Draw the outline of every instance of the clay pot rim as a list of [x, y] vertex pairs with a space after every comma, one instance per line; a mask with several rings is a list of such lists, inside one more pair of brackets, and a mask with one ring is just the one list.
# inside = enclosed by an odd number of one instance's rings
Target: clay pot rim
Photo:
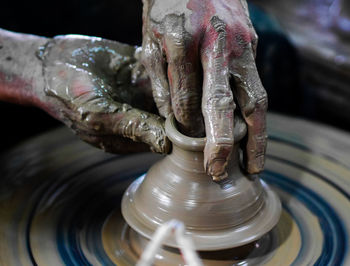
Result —
[[193, 151], [203, 151], [205, 146], [206, 141], [206, 137], [200, 138], [195, 138], [187, 136], [178, 131], [174, 114], [170, 114], [167, 118], [165, 122], [165, 130], [168, 137], [173, 144], [174, 145], [178, 146], [183, 149]]
[[[192, 151], [199, 151], [197, 152], [203, 151], [206, 143], [206, 137], [200, 138], [195, 138], [187, 136], [183, 134], [177, 130], [176, 120], [174, 115], [172, 112], [167, 118], [165, 122], [165, 129], [166, 133], [172, 144], [181, 148], [185, 150]], [[240, 117], [235, 117], [234, 140], [235, 143], [239, 142], [247, 133], [247, 129], [246, 125]]]

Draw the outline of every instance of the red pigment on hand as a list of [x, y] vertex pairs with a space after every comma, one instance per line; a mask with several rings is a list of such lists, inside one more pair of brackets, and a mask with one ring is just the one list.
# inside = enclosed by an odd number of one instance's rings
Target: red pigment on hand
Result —
[[195, 27], [194, 31], [196, 35], [203, 35], [203, 31], [205, 33], [204, 38], [202, 41], [202, 48], [207, 49], [207, 48], [212, 49], [213, 46], [218, 37], [218, 33], [213, 28], [210, 21], [215, 15], [226, 24], [225, 31], [226, 29], [226, 42], [225, 49], [232, 57], [239, 57], [243, 52], [245, 46], [251, 42], [253, 38], [253, 32], [249, 27], [247, 18], [243, 7], [238, 1], [228, 0], [190, 0], [187, 5], [188, 8], [193, 11], [191, 18], [191, 24]]
[[57, 118], [58, 117], [54, 107], [50, 104], [39, 99], [34, 89], [33, 80], [27, 81], [15, 75], [8, 75], [0, 72], [0, 100], [10, 102], [17, 104], [35, 106], [42, 109], [48, 113], [52, 116]]
[[72, 90], [74, 97], [79, 97], [81, 96], [89, 93], [92, 92], [92, 88], [91, 84], [87, 84], [80, 80], [74, 80], [73, 84], [72, 85]]
[[32, 82], [24, 80], [17, 76], [13, 75], [7, 75], [3, 73], [0, 73], [0, 98], [1, 100], [19, 104], [28, 105], [32, 105], [36, 98], [33, 92]]

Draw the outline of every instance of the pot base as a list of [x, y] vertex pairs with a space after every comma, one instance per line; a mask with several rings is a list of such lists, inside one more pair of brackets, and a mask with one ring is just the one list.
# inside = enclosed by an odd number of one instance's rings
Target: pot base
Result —
[[[111, 156], [83, 143], [66, 128], [61, 128], [47, 133], [30, 141], [7, 153], [2, 159], [0, 210], [1, 214], [0, 226], [7, 234], [0, 234], [0, 259], [2, 265], [113, 265], [124, 266], [135, 265], [143, 245], [132, 245], [132, 231], [123, 218], [120, 211], [121, 198], [126, 188], [137, 178], [144, 174], [153, 164], [161, 159], [158, 155], [150, 153], [124, 156]], [[277, 115], [269, 114], [270, 139], [267, 154], [266, 169], [260, 177], [280, 196], [283, 208], [280, 221], [268, 234], [271, 240], [266, 242], [256, 241], [253, 250], [235, 259], [240, 254], [213, 252], [200, 253], [204, 265], [312, 265], [316, 264], [329, 265], [350, 265], [350, 256], [348, 241], [350, 234], [349, 195], [350, 189], [347, 185], [350, 169], [345, 167], [349, 160], [345, 155], [350, 148], [350, 139], [348, 134], [312, 123]], [[160, 265], [167, 255], [160, 253], [156, 259], [155, 265]], [[177, 262], [162, 265], [185, 265]]]
[[[236, 226], [218, 230], [187, 230], [186, 233], [190, 235], [197, 250], [206, 251], [210, 251], [233, 248], [248, 244], [260, 238], [271, 230], [277, 223], [280, 217], [281, 209], [281, 205], [278, 196], [263, 181], [259, 180], [264, 188], [265, 200], [258, 212], [254, 217], [243, 223]], [[144, 180], [145, 176], [142, 176], [131, 184], [125, 193], [122, 202], [122, 212], [129, 225], [141, 235], [146, 238], [151, 239], [154, 233], [153, 229], [147, 226], [139, 212], [137, 211], [134, 198], [137, 193], [140, 186]], [[177, 244], [174, 239], [169, 238], [164, 242], [167, 246], [176, 248]]]
[[[198, 254], [203, 264], [207, 266], [250, 265], [287, 265], [292, 264], [300, 251], [301, 245], [300, 232], [298, 227], [293, 219], [287, 212], [283, 211], [279, 222], [273, 229], [259, 239], [248, 244], [235, 248], [212, 251], [199, 251]], [[107, 219], [104, 224], [101, 232], [104, 250], [113, 263], [117, 265], [135, 265], [148, 244], [149, 240], [139, 234], [127, 224], [121, 215], [120, 210], [115, 210]], [[179, 265], [185, 265], [182, 256], [177, 248], [163, 246], [157, 253], [155, 257], [154, 265], [158, 266]]]
[[[204, 148], [207, 141], [203, 138], [193, 138], [183, 135], [177, 130], [174, 116], [170, 114], [165, 123], [165, 128], [167, 135], [172, 143], [172, 152], [150, 168], [147, 174], [132, 183], [124, 194], [122, 202], [122, 213], [126, 221], [134, 230], [147, 239], [151, 239], [153, 235], [160, 225], [174, 219], [183, 222], [186, 228], [186, 233], [192, 238], [196, 251], [210, 251], [235, 248], [255, 241], [271, 230], [278, 222], [281, 212], [281, 204], [277, 195], [258, 177], [249, 176], [244, 174], [240, 166], [240, 141], [246, 133], [246, 125], [236, 116], [234, 135], [235, 141], [230, 159], [227, 164], [227, 178], [219, 183], [213, 182], [212, 177], [206, 174], [204, 167]], [[163, 244], [169, 247], [178, 248], [176, 241], [171, 238], [166, 238]]]

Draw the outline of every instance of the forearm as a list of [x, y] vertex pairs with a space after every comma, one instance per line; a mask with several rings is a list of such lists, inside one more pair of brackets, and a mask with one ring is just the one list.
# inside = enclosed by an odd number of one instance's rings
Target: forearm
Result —
[[21, 104], [38, 106], [43, 107], [44, 101], [44, 80], [42, 72], [42, 63], [37, 55], [39, 48], [47, 43], [48, 39], [43, 37], [25, 34], [15, 33], [0, 29], [0, 100]]

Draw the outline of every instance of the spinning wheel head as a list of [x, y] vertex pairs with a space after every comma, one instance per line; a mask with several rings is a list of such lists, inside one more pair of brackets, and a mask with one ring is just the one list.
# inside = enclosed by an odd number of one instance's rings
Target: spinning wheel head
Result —
[[[62, 128], [49, 132], [22, 145], [1, 157], [2, 165], [0, 183], [1, 195], [0, 199], [1, 209], [0, 227], [6, 234], [0, 234], [0, 265], [6, 265], [135, 265], [149, 241], [125, 224], [119, 209], [121, 196], [127, 186], [160, 159], [159, 155], [149, 153], [115, 156], [102, 152], [83, 143], [66, 129]], [[316, 264], [329, 265], [350, 265], [349, 239], [350, 233], [350, 189], [347, 185], [350, 174], [350, 160], [346, 153], [350, 148], [349, 134], [304, 121], [270, 114], [268, 124], [270, 138], [267, 153], [266, 169], [260, 176], [275, 189], [283, 203], [284, 209], [276, 227], [258, 240], [239, 248], [198, 252], [204, 265], [312, 265]], [[184, 265], [183, 260], [177, 249], [165, 247], [156, 256], [155, 265]], [[198, 232], [210, 232], [217, 248], [221, 248], [218, 242], [225, 241], [231, 245], [237, 243], [233, 237], [238, 235], [239, 230], [229, 238], [219, 237], [218, 233], [228, 229], [211, 229], [194, 230], [188, 227], [187, 232], [199, 240]], [[268, 195], [265, 203], [254, 217], [249, 220], [252, 224], [262, 211], [270, 203]], [[146, 230], [151, 234], [152, 230], [142, 221], [140, 228]], [[178, 202], [172, 201], [173, 205], [179, 206], [185, 202], [185, 196]], [[248, 221], [232, 228], [244, 228]], [[129, 215], [129, 223], [138, 219]], [[209, 201], [211, 195], [208, 190], [205, 200]], [[262, 182], [263, 188], [269, 196], [269, 191]], [[176, 186], [169, 180], [166, 184]], [[203, 176], [206, 181], [209, 176]], [[268, 220], [273, 218], [266, 215]]]
[[[187, 229], [186, 233], [191, 235], [197, 250], [218, 250], [242, 246], [260, 238], [274, 227], [278, 222], [281, 211], [280, 201], [274, 192], [258, 178], [252, 179], [243, 174], [239, 165], [239, 142], [246, 133], [245, 124], [240, 120], [236, 120], [235, 135], [235, 144], [228, 168], [229, 178], [223, 183], [214, 183], [210, 176], [206, 175], [203, 165], [203, 153], [205, 142], [205, 138], [192, 138], [182, 135], [176, 128], [175, 120], [172, 115], [166, 122], [166, 130], [169, 138], [173, 144], [172, 153], [154, 165], [145, 176], [132, 183], [125, 193], [122, 202], [122, 212], [125, 219], [132, 228], [141, 235], [150, 239], [158, 226], [173, 218], [183, 221]], [[174, 240], [168, 239], [165, 244], [172, 247], [178, 247]]]

